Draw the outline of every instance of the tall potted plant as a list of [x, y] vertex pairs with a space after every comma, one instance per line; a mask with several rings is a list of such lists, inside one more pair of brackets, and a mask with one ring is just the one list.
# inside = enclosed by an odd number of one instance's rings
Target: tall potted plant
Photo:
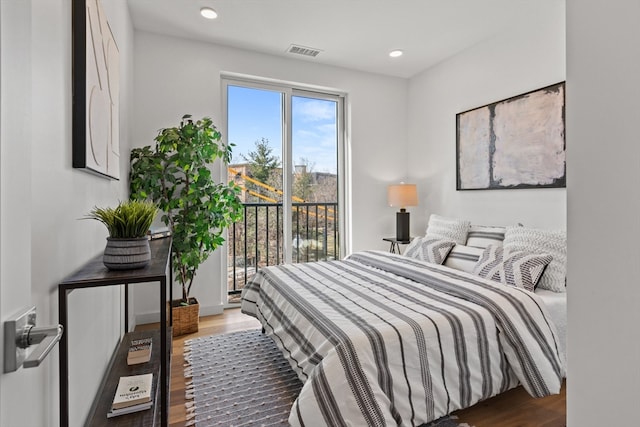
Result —
[[[155, 139], [155, 146], [136, 148], [131, 151], [130, 185], [131, 197], [137, 199], [150, 199], [155, 202], [163, 213], [162, 220], [172, 231], [172, 262], [175, 275], [182, 288], [182, 298], [173, 302], [174, 310], [174, 336], [197, 331], [198, 310], [197, 301], [190, 294], [195, 275], [199, 267], [217, 247], [224, 243], [223, 233], [225, 228], [242, 217], [242, 204], [238, 197], [240, 190], [234, 183], [215, 183], [209, 167], [217, 158], [229, 163], [232, 147], [221, 142], [221, 135], [209, 117], [194, 121], [190, 115], [184, 115], [178, 127], [161, 129]], [[181, 316], [194, 321], [195, 325], [181, 325]], [[184, 316], [180, 313], [180, 307], [187, 307], [191, 311]]]

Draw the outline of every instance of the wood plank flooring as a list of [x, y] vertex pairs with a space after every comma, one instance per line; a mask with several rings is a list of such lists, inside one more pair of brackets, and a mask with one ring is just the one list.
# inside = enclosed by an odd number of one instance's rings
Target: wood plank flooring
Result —
[[[562, 386], [561, 394], [540, 399], [531, 398], [522, 387], [518, 387], [494, 398], [481, 402], [470, 408], [455, 412], [460, 421], [476, 427], [566, 427], [566, 387]], [[183, 375], [183, 349], [185, 340], [204, 336], [215, 335], [250, 329], [259, 328], [261, 324], [255, 319], [241, 313], [239, 309], [226, 309], [223, 314], [201, 318], [198, 333], [173, 338], [173, 351], [171, 367], [171, 389], [169, 423], [169, 427], [183, 427], [186, 421], [185, 400], [185, 381]], [[158, 324], [139, 325], [135, 330], [141, 330], [158, 328]]]

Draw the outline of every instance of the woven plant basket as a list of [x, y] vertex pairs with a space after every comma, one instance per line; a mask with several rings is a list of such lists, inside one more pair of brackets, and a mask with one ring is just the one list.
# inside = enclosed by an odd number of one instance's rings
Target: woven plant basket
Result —
[[[181, 300], [175, 300], [171, 302], [173, 308], [172, 313], [173, 330], [172, 334], [174, 337], [192, 333], [198, 332], [199, 322], [199, 304], [195, 298], [189, 298], [190, 304], [186, 306], [179, 305]], [[169, 309], [169, 303], [167, 303], [167, 309]]]

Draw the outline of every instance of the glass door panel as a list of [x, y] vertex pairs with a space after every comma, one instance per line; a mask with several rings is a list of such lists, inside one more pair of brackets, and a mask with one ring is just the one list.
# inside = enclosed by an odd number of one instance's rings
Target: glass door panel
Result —
[[291, 139], [292, 163], [292, 262], [307, 262], [338, 258], [338, 165], [338, 102], [333, 99], [293, 95], [292, 100], [292, 135]]
[[284, 95], [279, 91], [266, 90], [258, 88], [227, 85], [227, 122], [228, 142], [233, 145], [233, 156], [228, 168], [228, 179], [233, 181], [242, 188], [241, 199], [244, 205], [244, 213], [243, 220], [233, 225], [229, 230], [228, 239], [227, 277], [229, 294], [238, 296], [243, 286], [256, 272], [261, 266], [283, 263], [283, 185], [282, 164]]
[[258, 84], [230, 82], [226, 83], [228, 143], [234, 144], [232, 161], [228, 166], [228, 177], [241, 187], [244, 207], [244, 218], [229, 230], [228, 242], [227, 271], [229, 300], [233, 301], [247, 282], [261, 267], [290, 262], [308, 262], [340, 258], [339, 195], [339, 157], [341, 142], [341, 130], [342, 98], [338, 97]]

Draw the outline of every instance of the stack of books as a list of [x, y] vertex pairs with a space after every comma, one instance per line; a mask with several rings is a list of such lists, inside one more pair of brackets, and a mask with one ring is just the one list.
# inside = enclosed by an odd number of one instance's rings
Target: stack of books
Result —
[[146, 374], [120, 377], [113, 401], [111, 409], [107, 414], [107, 418], [127, 414], [144, 410], [151, 408], [153, 402], [151, 396], [153, 377], [152, 373]]
[[163, 226], [159, 227], [151, 227], [149, 233], [149, 239], [152, 240], [163, 238], [171, 236], [171, 231], [169, 227]]
[[142, 338], [143, 339], [132, 340], [128, 351], [127, 360], [127, 365], [133, 365], [147, 362], [151, 359], [152, 337]]

